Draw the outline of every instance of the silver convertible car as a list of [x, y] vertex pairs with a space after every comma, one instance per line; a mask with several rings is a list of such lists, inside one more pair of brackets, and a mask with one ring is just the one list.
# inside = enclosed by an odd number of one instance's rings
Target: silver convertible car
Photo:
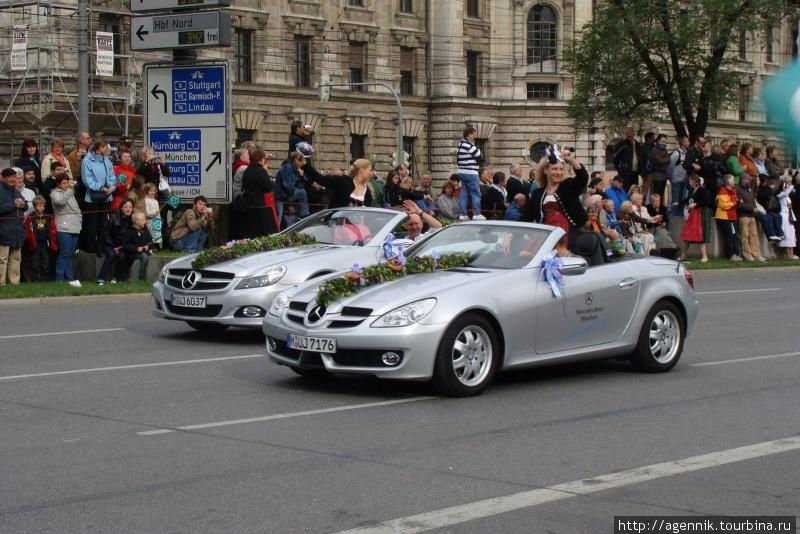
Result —
[[313, 278], [350, 268], [355, 262], [365, 265], [373, 264], [384, 258], [382, 245], [391, 231], [401, 238], [404, 231], [402, 224], [408, 217], [406, 213], [393, 210], [374, 208], [345, 208], [323, 210], [286, 229], [284, 233], [296, 232], [312, 236], [316, 239], [316, 244], [252, 254], [197, 270], [191, 267], [196, 254], [188, 255], [172, 261], [163, 268], [152, 290], [155, 304], [154, 315], [161, 318], [184, 321], [197, 330], [205, 331], [222, 330], [230, 326], [259, 328], [275, 296], [289, 288]]
[[321, 284], [336, 277], [331, 275], [290, 289], [275, 298], [263, 325], [269, 359], [303, 375], [338, 374], [365, 374], [390, 379], [431, 380], [442, 394], [457, 396], [475, 395], [484, 389], [498, 371], [544, 363], [626, 357], [639, 369], [648, 372], [665, 372], [675, 365], [698, 312], [691, 273], [680, 263], [656, 257], [626, 256], [614, 259], [573, 257], [554, 258], [553, 249], [565, 233], [559, 228], [533, 224], [490, 222], [475, 222], [450, 225], [405, 251], [407, 263], [419, 257], [467, 253], [466, 266], [407, 276], [362, 288], [357, 292], [323, 306], [316, 299]]

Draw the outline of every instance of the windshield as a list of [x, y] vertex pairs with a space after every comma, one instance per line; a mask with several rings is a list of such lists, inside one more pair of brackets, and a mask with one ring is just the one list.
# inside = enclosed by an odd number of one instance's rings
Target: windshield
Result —
[[357, 208], [330, 211], [326, 210], [308, 217], [287, 230], [291, 232], [297, 232], [314, 237], [318, 243], [355, 246], [366, 246], [397, 214], [371, 211]]
[[550, 234], [548, 230], [524, 227], [458, 224], [440, 230], [408, 252], [407, 256], [429, 256], [435, 253], [439, 255], [461, 253], [467, 253], [470, 257], [469, 266], [481, 268], [506, 269], [522, 268], [528, 264]]

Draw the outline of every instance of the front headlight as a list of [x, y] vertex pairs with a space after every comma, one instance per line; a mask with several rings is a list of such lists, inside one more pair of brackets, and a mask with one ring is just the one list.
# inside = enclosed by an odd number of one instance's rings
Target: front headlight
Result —
[[168, 269], [166, 265], [160, 270], [158, 277], [158, 281], [162, 283], [166, 283], [166, 278], [168, 274]]
[[283, 310], [288, 306], [290, 299], [288, 290], [280, 293], [273, 301], [269, 310], [269, 314], [276, 316], [280, 316]]
[[371, 327], [399, 327], [408, 326], [421, 320], [431, 312], [435, 306], [437, 302], [435, 298], [431, 298], [411, 303], [388, 312], [373, 322]]
[[276, 265], [268, 268], [263, 274], [256, 276], [242, 279], [238, 284], [235, 289], [249, 289], [265, 287], [272, 285], [279, 281], [284, 275], [286, 272], [286, 267], [283, 265]]

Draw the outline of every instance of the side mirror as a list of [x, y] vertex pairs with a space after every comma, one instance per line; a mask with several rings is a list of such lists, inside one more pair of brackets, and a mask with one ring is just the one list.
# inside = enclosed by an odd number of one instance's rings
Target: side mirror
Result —
[[566, 257], [561, 259], [562, 265], [560, 270], [563, 275], [566, 276], [580, 275], [585, 273], [588, 267], [587, 261], [581, 257]]

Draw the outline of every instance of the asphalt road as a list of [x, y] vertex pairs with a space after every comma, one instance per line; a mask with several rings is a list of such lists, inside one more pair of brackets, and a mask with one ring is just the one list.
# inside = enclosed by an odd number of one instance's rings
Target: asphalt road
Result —
[[353, 378], [311, 383], [263, 359], [261, 334], [234, 330], [216, 338], [196, 334], [183, 324], [154, 319], [146, 300], [0, 307], [0, 533], [265, 533], [336, 532], [368, 526], [362, 532], [506, 533], [611, 533], [614, 515], [796, 515], [800, 506], [800, 328], [800, 270], [700, 273], [696, 274], [701, 313], [678, 367], [664, 375], [639, 375], [619, 361], [552, 367], [501, 375], [482, 396], [466, 399], [436, 398], [427, 386]]

